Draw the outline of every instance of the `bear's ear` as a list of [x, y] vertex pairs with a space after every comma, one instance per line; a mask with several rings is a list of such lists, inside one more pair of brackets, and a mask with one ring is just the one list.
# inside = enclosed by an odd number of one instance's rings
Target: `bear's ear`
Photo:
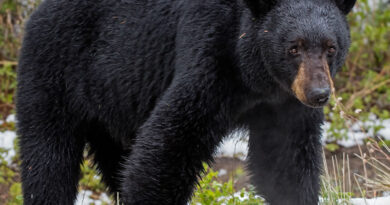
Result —
[[349, 13], [352, 9], [356, 2], [356, 0], [335, 0], [336, 4], [338, 7], [345, 15]]
[[258, 17], [266, 14], [276, 5], [277, 1], [278, 0], [244, 0], [247, 6], [255, 17]]

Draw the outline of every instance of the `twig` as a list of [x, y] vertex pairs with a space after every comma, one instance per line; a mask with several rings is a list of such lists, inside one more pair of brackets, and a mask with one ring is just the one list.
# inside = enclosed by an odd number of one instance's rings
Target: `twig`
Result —
[[386, 80], [381, 82], [376, 85], [375, 85], [370, 88], [364, 88], [361, 90], [352, 94], [347, 103], [345, 107], [349, 109], [350, 108], [351, 108], [356, 98], [361, 97], [362, 97], [369, 94], [373, 92], [377, 89], [389, 83], [390, 83], [390, 79], [388, 79]]
[[16, 61], [10, 61], [2, 60], [4, 61], [0, 61], [0, 65], [8, 65], [6, 64], [11, 65], [18, 65], [18, 62]]

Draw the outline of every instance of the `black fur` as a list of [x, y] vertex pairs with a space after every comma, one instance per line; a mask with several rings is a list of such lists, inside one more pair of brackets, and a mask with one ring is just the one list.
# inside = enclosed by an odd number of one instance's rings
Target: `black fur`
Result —
[[345, 14], [347, 14], [351, 11], [353, 7], [356, 2], [356, 0], [335, 0], [335, 1], [339, 7], [341, 11]]
[[320, 146], [319, 141], [320, 125], [323, 119], [321, 108], [308, 108], [295, 98], [290, 86], [296, 75], [299, 58], [291, 58], [286, 54], [291, 39], [302, 38], [306, 40], [309, 51], [321, 48], [319, 41], [329, 39], [334, 40], [338, 46], [336, 56], [327, 58], [332, 74], [343, 64], [349, 45], [349, 30], [344, 16], [351, 8], [353, 1], [319, 0], [244, 1], [236, 0], [210, 0], [204, 1], [182, 0], [45, 0], [31, 17], [26, 26], [26, 34], [21, 52], [18, 74], [17, 112], [22, 162], [22, 179], [25, 204], [72, 204], [75, 200], [84, 146], [88, 143], [104, 181], [113, 193], [120, 192], [121, 201], [126, 204], [186, 204], [190, 198], [198, 176], [203, 167], [201, 162], [211, 162], [214, 151], [223, 138], [238, 127], [247, 127], [250, 132], [250, 144], [249, 165], [253, 175], [253, 182], [264, 197], [273, 204], [317, 204], [320, 167]]

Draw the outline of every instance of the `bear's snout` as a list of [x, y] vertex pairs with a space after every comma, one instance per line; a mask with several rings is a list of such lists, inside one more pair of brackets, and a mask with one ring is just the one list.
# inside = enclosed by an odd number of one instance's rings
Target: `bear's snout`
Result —
[[329, 67], [326, 61], [317, 60], [305, 59], [300, 65], [291, 87], [292, 90], [297, 99], [301, 101], [304, 104], [310, 107], [321, 107], [327, 104], [331, 94], [331, 81], [329, 73]]

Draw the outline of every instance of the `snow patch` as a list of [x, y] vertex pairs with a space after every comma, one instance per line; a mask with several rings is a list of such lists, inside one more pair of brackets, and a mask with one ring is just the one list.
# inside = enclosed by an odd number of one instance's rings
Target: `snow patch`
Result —
[[[346, 130], [340, 130], [337, 132], [343, 133], [347, 133], [348, 139], [337, 140], [337, 144], [338, 144], [344, 147], [352, 147], [358, 145], [363, 145], [364, 141], [367, 137], [374, 137], [374, 131], [373, 127], [378, 126], [382, 126], [382, 127], [377, 134], [387, 140], [390, 140], [390, 119], [380, 120], [374, 115], [370, 115], [368, 120], [365, 122], [361, 122], [355, 123], [351, 125], [350, 129]], [[248, 153], [248, 140], [249, 132], [245, 130], [239, 130], [234, 132], [223, 140], [217, 151], [216, 156], [237, 157], [243, 160], [245, 159]], [[325, 122], [322, 127], [322, 136], [321, 140], [324, 145], [328, 141], [333, 141], [334, 138], [329, 130], [331, 128], [331, 124], [329, 122]], [[367, 128], [367, 130], [363, 130], [362, 127]]]
[[[376, 135], [380, 136], [387, 140], [390, 140], [390, 119], [380, 120], [375, 115], [371, 114], [366, 122], [358, 122], [351, 125], [350, 129], [347, 130], [343, 129], [337, 131], [340, 133], [345, 133], [348, 138], [346, 139], [337, 140], [337, 144], [338, 144], [344, 147], [350, 147], [358, 145], [363, 145], [364, 139], [375, 136], [374, 127], [381, 127]], [[324, 144], [328, 141], [333, 141], [334, 139], [331, 132], [329, 131], [331, 126], [329, 122], [325, 122], [321, 129], [323, 129], [322, 136], [322, 140]]]
[[[10, 116], [9, 114], [5, 121], [8, 123], [15, 122], [16, 122], [16, 118], [15, 114], [11, 114]], [[2, 120], [0, 120], [0, 125], [4, 124], [4, 121]]]
[[[238, 192], [234, 193], [233, 197], [239, 200], [239, 201], [243, 201], [251, 199], [248, 197], [250, 197], [249, 193], [245, 192], [242, 194], [241, 192]], [[232, 196], [224, 197], [226, 196], [222, 197], [221, 197], [216, 200], [221, 201], [228, 200], [232, 199]], [[255, 195], [254, 198], [258, 199], [262, 199], [264, 202], [264, 200], [261, 196]], [[222, 205], [227, 205], [226, 203], [222, 203]]]
[[239, 130], [234, 132], [229, 136], [225, 139], [219, 147], [216, 154], [218, 156], [233, 157], [237, 157], [243, 160], [245, 160], [246, 157], [248, 153], [248, 141], [247, 143], [249, 133], [248, 132], [248, 131], [243, 130]]
[[381, 129], [378, 133], [379, 135], [383, 137], [387, 140], [390, 140], [390, 119], [387, 119], [382, 121], [382, 126], [383, 126], [385, 127]]
[[220, 177], [226, 175], [228, 173], [226, 169], [220, 169], [218, 172], [218, 177]]
[[[217, 156], [238, 157], [242, 159], [245, 159], [248, 153], [248, 138], [249, 134], [248, 131], [242, 130], [238, 130], [225, 139], [220, 146], [216, 154]], [[374, 132], [372, 128], [366, 130], [367, 134], [363, 133], [359, 124], [354, 123], [349, 130], [340, 130], [346, 132], [349, 139], [338, 140], [337, 143], [345, 147], [355, 146], [357, 144], [362, 144], [364, 139], [370, 135], [372, 138]], [[93, 194], [93, 192], [89, 190], [83, 190], [78, 195], [76, 205], [88, 205], [93, 204], [97, 205], [108, 204], [112, 201], [108, 195], [104, 193], [100, 195], [97, 200], [90, 198]], [[15, 154], [14, 146], [14, 141], [16, 137], [16, 131], [6, 131], [4, 132], [0, 132], [0, 148], [8, 149], [8, 153], [4, 156], [8, 163], [11, 163], [11, 159]], [[382, 127], [377, 134], [385, 139], [390, 140], [390, 119], [380, 120], [375, 117], [370, 116], [370, 118], [367, 122], [359, 123], [365, 127], [369, 127], [381, 125]], [[353, 205], [386, 205], [390, 204], [390, 192], [381, 197], [371, 199], [355, 198], [350, 200]], [[330, 138], [331, 133], [327, 132], [330, 128], [330, 123], [325, 122], [323, 126], [322, 141], [326, 144], [326, 140]], [[15, 114], [7, 117], [6, 122], [16, 122]], [[240, 198], [240, 200], [246, 200], [248, 196], [247, 195], [241, 196], [239, 192], [234, 195]], [[221, 169], [219, 172], [219, 176], [226, 174], [226, 170]], [[0, 119], [0, 125], [4, 123]]]
[[89, 204], [98, 205], [109, 204], [111, 203], [111, 199], [109, 197], [106, 193], [102, 193], [97, 200], [90, 198], [93, 193], [92, 191], [88, 190], [83, 190], [79, 192], [75, 205], [91, 205]]
[[9, 115], [6, 119], [6, 121], [7, 123], [16, 122], [16, 118], [15, 114], [13, 114]]
[[351, 199], [351, 203], [354, 205], [389, 205], [390, 203], [390, 197], [388, 196], [386, 197], [379, 197], [371, 199], [357, 198], [355, 198]]
[[8, 150], [8, 153], [4, 154], [4, 157], [8, 164], [10, 164], [12, 160], [12, 157], [16, 155], [14, 148], [14, 141], [16, 137], [16, 132], [14, 131], [7, 131], [3, 132], [0, 132], [0, 148], [2, 148]]

